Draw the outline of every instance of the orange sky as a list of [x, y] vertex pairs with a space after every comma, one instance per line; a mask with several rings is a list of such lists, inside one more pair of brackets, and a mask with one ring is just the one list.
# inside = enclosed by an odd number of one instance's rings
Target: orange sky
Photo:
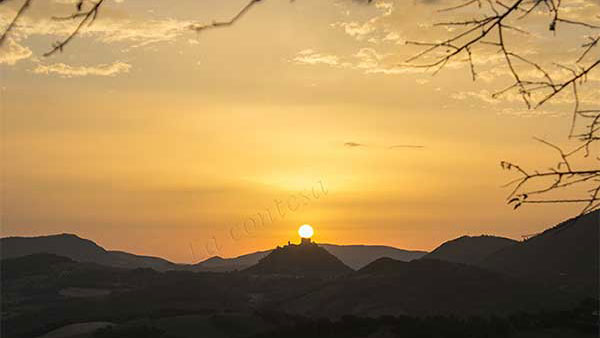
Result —
[[[106, 248], [164, 257], [177, 262], [193, 262], [213, 255], [234, 256], [298, 240], [297, 227], [305, 222], [314, 225], [316, 242], [393, 245], [400, 248], [430, 250], [446, 240], [465, 234], [495, 234], [515, 238], [539, 231], [579, 212], [576, 206], [528, 207], [514, 211], [504, 203], [509, 190], [500, 187], [514, 176], [500, 169], [499, 160], [510, 160], [531, 168], [554, 165], [556, 155], [531, 138], [535, 136], [565, 143], [570, 119], [567, 105], [558, 101], [532, 113], [511, 96], [494, 101], [489, 94], [508, 82], [502, 63], [490, 51], [480, 50], [475, 62], [482, 75], [473, 83], [464, 63], [453, 64], [437, 76], [396, 66], [415, 51], [403, 44], [406, 39], [432, 40], [441, 32], [431, 27], [438, 5], [435, 1], [416, 2], [378, 1], [370, 6], [350, 1], [264, 1], [233, 27], [196, 34], [187, 29], [190, 23], [226, 18], [243, 5], [244, 1], [179, 1], [177, 6], [159, 1], [109, 1], [100, 18], [60, 54], [46, 59], [42, 55], [53, 41], [73, 28], [70, 23], [50, 21], [48, 17], [71, 11], [69, 1], [36, 2], [5, 45], [0, 58], [2, 126], [2, 235], [37, 235], [67, 232], [90, 238]], [[568, 33], [551, 34], [541, 27], [535, 37], [516, 39], [514, 47], [528, 48], [532, 55], [556, 55], [579, 45]], [[574, 1], [570, 13], [578, 17], [599, 10], [596, 1]], [[592, 73], [582, 100], [598, 101], [600, 77]], [[14, 12], [3, 11], [0, 18], [3, 27]], [[420, 145], [424, 148], [389, 148], [401, 144]]]

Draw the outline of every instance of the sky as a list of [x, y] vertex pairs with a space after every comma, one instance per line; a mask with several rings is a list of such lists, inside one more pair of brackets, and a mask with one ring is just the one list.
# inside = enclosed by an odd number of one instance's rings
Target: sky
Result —
[[[449, 13], [437, 11], [457, 2], [428, 0], [405, 1], [380, 0], [368, 5], [360, 1], [334, 0], [261, 1], [232, 26], [195, 33], [188, 27], [230, 18], [247, 3], [243, 0], [167, 1], [107, 0], [97, 19], [59, 53], [44, 58], [54, 41], [65, 37], [74, 27], [73, 21], [57, 21], [50, 18], [73, 13], [73, 0], [34, 1], [0, 50], [2, 193], [1, 236], [28, 236], [72, 232], [110, 249], [162, 257], [177, 262], [196, 262], [215, 255], [230, 257], [298, 241], [297, 228], [311, 223], [316, 243], [389, 245], [405, 249], [431, 250], [446, 240], [465, 235], [493, 234], [518, 239], [523, 235], [539, 232], [579, 213], [580, 205], [527, 206], [514, 210], [505, 201], [511, 189], [502, 186], [516, 176], [500, 167], [502, 159], [533, 169], [550, 167], [558, 161], [555, 152], [532, 138], [538, 137], [567, 146], [572, 107], [568, 95], [530, 111], [513, 92], [494, 100], [491, 94], [511, 82], [506, 66], [493, 48], [474, 49], [477, 80], [473, 81], [464, 57], [436, 74], [404, 65], [405, 60], [419, 50], [405, 41], [435, 41], [456, 31], [432, 25], [436, 22], [477, 15], [476, 8]], [[565, 27], [552, 34], [543, 15], [535, 15], [523, 24], [532, 34], [509, 33], [511, 47], [542, 63], [571, 62], [587, 31], [581, 27]], [[600, 11], [599, 0], [575, 0], [564, 5], [568, 18], [593, 20]], [[583, 105], [600, 101], [600, 74], [591, 72], [580, 94]], [[0, 11], [0, 25], [5, 28], [20, 2], [11, 1]]]

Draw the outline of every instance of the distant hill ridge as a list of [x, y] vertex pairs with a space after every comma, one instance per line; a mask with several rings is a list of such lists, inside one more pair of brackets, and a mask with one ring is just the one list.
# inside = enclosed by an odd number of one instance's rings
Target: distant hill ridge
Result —
[[195, 271], [202, 271], [225, 272], [245, 269], [257, 263], [262, 258], [269, 254], [272, 250], [267, 250], [265, 251], [260, 251], [231, 258], [225, 258], [218, 256], [211, 257], [199, 263], [190, 266], [191, 269]]
[[350, 267], [357, 270], [363, 267], [379, 258], [386, 257], [402, 261], [410, 261], [421, 258], [427, 254], [427, 251], [411, 250], [405, 250], [387, 246], [377, 245], [346, 245], [324, 244], [319, 243], [319, 246], [322, 247], [337, 257]]
[[[260, 259], [268, 255], [273, 250], [260, 251], [231, 258], [224, 258], [215, 256], [195, 264], [179, 264], [157, 257], [137, 255], [121, 251], [111, 251], [103, 248], [90, 240], [82, 238], [74, 234], [63, 234], [32, 237], [8, 237], [0, 239], [0, 258], [4, 259], [24, 256], [39, 253], [49, 253], [67, 257], [80, 262], [91, 262], [108, 266], [124, 268], [151, 268], [159, 271], [178, 270], [224, 272], [245, 269], [258, 263]], [[390, 257], [400, 260], [410, 260], [419, 258], [427, 253], [423, 251], [412, 251], [399, 249], [387, 246], [319, 244], [325, 249], [341, 260], [347, 265], [354, 269], [358, 269], [380, 257]]]
[[475, 264], [491, 254], [506, 247], [517, 244], [518, 241], [502, 237], [487, 235], [479, 236], [464, 236], [445, 242], [430, 253], [425, 256], [425, 258], [445, 260], [451, 262], [467, 264]]
[[[426, 256], [424, 252], [403, 250], [382, 246], [376, 246], [319, 244], [319, 247], [336, 257], [347, 267], [358, 270], [382, 257], [389, 257], [399, 261], [414, 261], [421, 257], [471, 265], [525, 280], [534, 281], [584, 295], [597, 295], [599, 269], [598, 252], [600, 220], [600, 210], [562, 222], [523, 242], [495, 236], [463, 236], [444, 243]], [[233, 258], [213, 257], [197, 264], [176, 264], [161, 258], [137, 255], [119, 251], [108, 251], [92, 241], [70, 234], [33, 237], [9, 237], [0, 239], [0, 253], [2, 259], [18, 257], [39, 253], [48, 253], [66, 257], [78, 262], [90, 262], [108, 266], [131, 269], [136, 268], [151, 268], [158, 271], [178, 270], [197, 271], [223, 271], [244, 270], [258, 263], [273, 252], [272, 250], [257, 252]]]
[[103, 265], [115, 267], [128, 268], [152, 268], [158, 271], [163, 271], [176, 269], [178, 265], [164, 259], [156, 257], [136, 255], [120, 251], [112, 251], [106, 250], [92, 241], [73, 234], [61, 234], [35, 237], [9, 237], [0, 239], [0, 251], [2, 259], [19, 257], [39, 253], [49, 253], [70, 258], [76, 261], [83, 262], [92, 262]]

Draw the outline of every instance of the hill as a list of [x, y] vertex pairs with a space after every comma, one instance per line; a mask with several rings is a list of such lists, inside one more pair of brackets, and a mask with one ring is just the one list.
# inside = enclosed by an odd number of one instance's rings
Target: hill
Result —
[[[31, 237], [8, 237], [0, 239], [0, 254], [3, 259], [19, 257], [39, 253], [49, 253], [70, 258], [79, 262], [90, 262], [113, 267], [133, 269], [138, 268], [150, 268], [160, 271], [178, 270], [202, 272], [221, 272], [240, 271], [256, 264], [263, 258], [273, 251], [271, 250], [259, 251], [232, 258], [226, 258], [215, 256], [196, 264], [177, 264], [158, 257], [142, 256], [120, 251], [107, 250], [92, 241], [73, 234], [60, 234], [47, 236]], [[319, 245], [338, 258], [345, 264], [356, 270], [381, 257], [388, 257], [405, 261], [419, 258], [427, 253], [422, 251], [409, 251], [386, 246], [321, 244]]]
[[326, 317], [335, 318], [348, 315], [376, 317], [384, 315], [428, 315], [451, 314], [462, 316], [473, 315], [500, 314], [515, 311], [535, 311], [542, 307], [550, 308], [566, 305], [562, 294], [497, 273], [473, 266], [430, 259], [421, 259], [408, 262], [402, 262], [387, 258], [381, 258], [348, 277], [334, 281], [302, 296], [285, 302], [284, 309], [290, 312], [313, 317]]
[[[150, 320], [154, 325], [167, 321], [165, 328], [179, 332], [180, 328], [188, 333], [184, 337], [196, 337], [199, 331], [208, 324], [220, 326], [218, 331], [235, 332], [235, 337], [246, 336], [252, 332], [247, 326], [256, 324], [261, 320], [253, 315], [260, 298], [270, 303], [297, 294], [302, 294], [322, 283], [322, 279], [314, 278], [310, 279], [293, 276], [289, 278], [261, 279], [251, 274], [178, 271], [158, 272], [152, 269], [123, 269], [96, 264], [79, 262], [51, 254], [36, 254], [15, 258], [2, 260], [1, 271], [2, 315], [0, 329], [0, 336], [8, 338], [26, 338], [37, 337], [52, 331], [80, 323], [109, 322], [117, 324]], [[213, 337], [228, 337], [232, 335], [212, 335], [212, 331], [200, 331]], [[116, 334], [115, 337], [130, 337]], [[142, 334], [133, 336], [148, 337]]]
[[[428, 253], [424, 251], [413, 251], [400, 249], [388, 246], [372, 245], [347, 245], [325, 244], [319, 244], [319, 246], [325, 249], [353, 269], [359, 269], [379, 258], [387, 257], [403, 261], [408, 261], [420, 258]], [[268, 255], [273, 250], [265, 250], [252, 253], [233, 258], [224, 258], [215, 256], [192, 266], [192, 271], [205, 271], [224, 272], [238, 270], [242, 270], [258, 263], [260, 259]]]
[[502, 237], [483, 235], [474, 237], [468, 236], [464, 236], [445, 242], [430, 253], [425, 256], [425, 258], [432, 259], [437, 259], [456, 263], [471, 264], [475, 264], [491, 254], [501, 249], [517, 244], [518, 242], [514, 240]]
[[136, 255], [120, 251], [110, 251], [106, 250], [92, 241], [81, 238], [73, 234], [61, 234], [36, 237], [9, 237], [0, 239], [0, 251], [2, 259], [15, 258], [40, 253], [48, 253], [66, 257], [79, 262], [90, 262], [113, 267], [126, 268], [151, 268], [159, 271], [163, 271], [177, 269], [177, 265], [161, 258]]
[[339, 276], [350, 273], [354, 271], [339, 259], [323, 248], [314, 243], [305, 242], [298, 245], [292, 244], [282, 247], [278, 247], [256, 264], [243, 271], [246, 273], [262, 275], [300, 276], [323, 277]]
[[236, 270], [240, 271], [258, 263], [260, 259], [268, 255], [273, 250], [267, 250], [265, 251], [260, 251], [231, 258], [224, 258], [217, 256], [212, 257], [199, 263], [189, 266], [190, 270], [194, 271], [227, 272]]
[[509, 246], [494, 253], [485, 258], [479, 265], [488, 269], [527, 280], [559, 287], [563, 290], [594, 297], [598, 297], [599, 255], [599, 243], [600, 211], [596, 211], [577, 218], [571, 219], [545, 231], [540, 234], [525, 241]]
[[428, 253], [424, 251], [409, 251], [387, 246], [371, 245], [346, 245], [324, 244], [318, 244], [322, 247], [338, 258], [348, 266], [354, 269], [359, 269], [376, 260], [383, 257], [386, 257], [402, 261], [409, 261], [421, 258]]

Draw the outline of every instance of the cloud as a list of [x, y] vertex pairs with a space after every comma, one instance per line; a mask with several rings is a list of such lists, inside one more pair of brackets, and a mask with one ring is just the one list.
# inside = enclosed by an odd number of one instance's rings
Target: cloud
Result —
[[361, 24], [357, 22], [338, 22], [331, 25], [333, 27], [339, 27], [343, 28], [346, 34], [357, 39], [358, 40], [362, 40], [368, 35], [376, 30], [375, 26], [369, 21], [365, 23]]
[[381, 22], [386, 18], [392, 15], [394, 11], [394, 4], [390, 2], [378, 1], [373, 5], [377, 13], [364, 22], [352, 21], [345, 22], [341, 21], [331, 24], [331, 27], [343, 29], [344, 33], [358, 41], [366, 40], [368, 42], [376, 44], [382, 42], [392, 42], [397, 43], [401, 41], [400, 35], [395, 31], [390, 30], [389, 25]]
[[491, 104], [497, 104], [501, 102], [500, 100], [493, 98], [493, 94], [486, 90], [481, 90], [477, 92], [473, 91], [469, 91], [457, 92], [450, 95], [451, 98], [457, 100], [477, 99], [486, 103]]
[[7, 38], [5, 43], [0, 50], [0, 64], [15, 65], [19, 60], [28, 59], [32, 55], [32, 51], [27, 47], [20, 44], [11, 38]]
[[56, 74], [62, 77], [78, 77], [91, 75], [100, 76], [115, 76], [121, 73], [127, 73], [131, 68], [130, 64], [121, 61], [117, 61], [110, 64], [103, 64], [92, 66], [73, 66], [62, 63], [48, 64], [50, 65], [39, 64], [33, 71], [34, 73], [47, 75]]
[[326, 54], [317, 52], [312, 49], [306, 49], [299, 52], [292, 60], [295, 64], [314, 65], [322, 64], [337, 68], [360, 70], [367, 74], [384, 74], [388, 75], [418, 73], [423, 73], [423, 69], [411, 67], [400, 67], [390, 62], [386, 62], [386, 58], [390, 57], [392, 54], [381, 54], [372, 48], [361, 48], [349, 57], [343, 58], [333, 54]]
[[[80, 38], [89, 37], [105, 43], [127, 42], [131, 44], [131, 48], [140, 47], [156, 43], [173, 41], [187, 32], [191, 32], [189, 27], [195, 22], [186, 20], [178, 20], [170, 18], [163, 19], [137, 20], [118, 18], [101, 14], [103, 19], [95, 21], [92, 25], [87, 25], [79, 33]], [[43, 36], [64, 37], [69, 35], [75, 27], [75, 22], [68, 20], [54, 20], [49, 17], [35, 17], [25, 16], [19, 19], [19, 25], [10, 33], [17, 42], [33, 36]], [[14, 17], [15, 11], [0, 14], [0, 25], [6, 25]]]
[[426, 147], [422, 145], [421, 145], [401, 144], [399, 145], [393, 145], [387, 148], [392, 149], [400, 149], [398, 148], [407, 149], [422, 149]]
[[343, 144], [345, 145], [344, 146], [352, 148], [357, 147], [362, 147], [366, 146], [366, 145], [354, 142], [347, 142]]
[[373, 48], [361, 48], [358, 52], [353, 55], [357, 60], [357, 62], [353, 68], [362, 69], [369, 73], [373, 73], [384, 72], [385, 68], [381, 64], [385, 56], [379, 53]]
[[299, 64], [307, 64], [312, 65], [323, 64], [333, 66], [337, 66], [339, 63], [339, 59], [337, 56], [329, 54], [324, 54], [318, 53], [311, 49], [306, 49], [299, 52], [297, 56], [292, 60]]
[[166, 19], [164, 20], [148, 20], [143, 22], [128, 20], [106, 20], [100, 24], [98, 22], [86, 29], [85, 34], [96, 35], [100, 41], [108, 43], [121, 42], [134, 42], [133, 48], [161, 42], [173, 41], [184, 33], [189, 32], [192, 22], [172, 19]]
[[396, 32], [388, 32], [386, 36], [385, 35], [382, 41], [400, 41], [401, 39], [400, 35]]
[[370, 145], [354, 142], [347, 142], [343, 144], [345, 145], [343, 146], [351, 148], [362, 147], [370, 147], [392, 149], [422, 149], [426, 147], [422, 145], [405, 144], [401, 144], [383, 147], [375, 145]]
[[[533, 117], [546, 116], [557, 117], [569, 115], [569, 111], [573, 109], [569, 106], [573, 104], [572, 93], [568, 91], [559, 93], [555, 99], [545, 104], [542, 108], [536, 109], [529, 109], [524, 106], [523, 99], [518, 92], [507, 92], [495, 98], [492, 96], [493, 94], [487, 90], [482, 90], [478, 91], [467, 91], [457, 92], [450, 95], [452, 99], [464, 101], [463, 100], [479, 101], [490, 105], [494, 105], [498, 115], [521, 117]], [[594, 102], [598, 102], [598, 98], [583, 96], [594, 92], [587, 92], [581, 91], [580, 96], [580, 104]], [[569, 107], [565, 109], [565, 104]]]
[[558, 117], [563, 117], [568, 115], [567, 113], [560, 111], [553, 111], [537, 109], [521, 109], [505, 108], [499, 111], [498, 110], [498, 115], [512, 116], [517, 117], [537, 117], [541, 116]]

